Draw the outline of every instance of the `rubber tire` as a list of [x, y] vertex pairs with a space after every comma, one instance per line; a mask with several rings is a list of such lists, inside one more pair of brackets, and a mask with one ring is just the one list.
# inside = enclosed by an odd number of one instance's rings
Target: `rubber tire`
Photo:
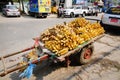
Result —
[[85, 17], [86, 15], [85, 11], [82, 15], [82, 17]]
[[5, 15], [2, 11], [2, 15], [5, 16]]
[[33, 16], [36, 18], [38, 18], [38, 15], [36, 14]]
[[45, 18], [47, 18], [47, 16], [42, 17]]
[[[92, 58], [91, 58], [93, 54], [94, 48], [92, 44], [89, 45], [83, 48], [80, 52], [81, 53], [77, 53], [79, 54], [78, 59], [77, 59], [79, 64], [85, 64], [91, 61]], [[87, 49], [90, 49], [91, 51], [91, 55], [89, 59], [84, 59], [84, 54]]]
[[92, 11], [91, 16], [94, 16], [94, 13]]
[[98, 16], [98, 14], [99, 13], [95, 12], [95, 16]]
[[71, 19], [72, 18], [74, 17], [74, 13], [72, 11], [70, 14]]
[[17, 16], [20, 17], [21, 17], [21, 15]]

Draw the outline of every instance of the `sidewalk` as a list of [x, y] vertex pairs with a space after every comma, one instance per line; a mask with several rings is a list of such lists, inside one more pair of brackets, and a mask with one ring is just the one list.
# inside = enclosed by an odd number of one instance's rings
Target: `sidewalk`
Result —
[[57, 14], [50, 14], [49, 13], [48, 18], [57, 18]]
[[101, 18], [103, 14], [104, 13], [98, 13], [98, 16], [85, 16], [85, 18], [88, 18], [101, 20]]
[[[89, 18], [96, 19], [100, 19], [101, 21], [102, 13], [98, 13], [98, 16], [85, 16], [85, 18]], [[48, 18], [57, 18], [57, 14], [50, 14], [49, 13]], [[77, 17], [76, 16], [76, 18], [77, 18]]]

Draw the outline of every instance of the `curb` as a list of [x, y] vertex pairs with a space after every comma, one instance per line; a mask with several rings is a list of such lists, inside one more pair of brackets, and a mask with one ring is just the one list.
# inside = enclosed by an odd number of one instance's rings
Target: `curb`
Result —
[[50, 14], [49, 13], [48, 18], [57, 18], [57, 14]]

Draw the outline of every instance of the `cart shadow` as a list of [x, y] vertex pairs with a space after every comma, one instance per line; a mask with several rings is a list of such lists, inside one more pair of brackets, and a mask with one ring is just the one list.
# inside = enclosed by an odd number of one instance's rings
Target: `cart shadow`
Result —
[[105, 30], [107, 35], [108, 34], [115, 36], [120, 36], [120, 28], [119, 27], [111, 26], [109, 27], [111, 28], [106, 28]]
[[[47, 59], [46, 61], [40, 62], [36, 67], [33, 72], [33, 77], [34, 75], [36, 79], [34, 80], [43, 80], [43, 77], [48, 75], [52, 72], [58, 69], [65, 67], [64, 65], [65, 64], [61, 62], [57, 63], [49, 62]], [[11, 74], [10, 77], [11, 80], [21, 80], [23, 79], [18, 76], [22, 73], [18, 72], [15, 72]]]
[[19, 72], [15, 72], [11, 74], [10, 77], [11, 80], [21, 80], [23, 79], [19, 77], [20, 73]]
[[[48, 63], [43, 65], [38, 65], [36, 69], [34, 70], [34, 74], [32, 75], [36, 76], [36, 80], [43, 80], [43, 77], [46, 76], [55, 71], [58, 69], [65, 67], [64, 63], [60, 62], [59, 63], [47, 62], [49, 63], [45, 62]], [[44, 62], [43, 61], [43, 63], [44, 63]]]
[[[44, 61], [40, 64], [34, 69], [33, 76], [35, 76], [36, 79], [34, 80], [45, 80], [43, 78], [53, 72], [57, 70], [57, 69], [64, 68], [65, 68], [65, 65], [64, 67], [65, 63], [59, 63], [55, 64], [57, 63], [52, 63], [47, 60], [45, 61]], [[115, 48], [113, 49], [108, 52], [107, 52], [100, 54], [104, 57], [95, 58], [89, 63], [84, 65], [80, 65], [76, 63], [75, 62], [70, 64], [70, 66], [74, 67], [79, 66], [80, 66], [80, 67], [79, 71], [75, 72], [66, 79], [64, 80], [70, 80], [77, 75], [82, 74], [84, 70], [101, 61], [102, 59], [103, 61], [103, 58], [110, 55], [110, 53], [111, 55], [113, 51], [114, 52], [116, 50], [120, 49], [120, 46], [115, 46], [117, 47], [113, 47]], [[20, 73], [18, 72], [19, 73], [15, 72], [11, 74], [10, 77], [12, 80], [21, 80], [23, 79], [19, 78]]]

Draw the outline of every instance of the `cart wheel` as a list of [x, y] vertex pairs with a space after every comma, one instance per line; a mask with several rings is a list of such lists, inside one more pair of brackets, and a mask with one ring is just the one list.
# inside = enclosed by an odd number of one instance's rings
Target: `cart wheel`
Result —
[[47, 16], [43, 16], [43, 18], [47, 18]]
[[70, 14], [71, 19], [72, 18], [74, 17], [74, 13], [72, 11]]
[[36, 14], [33, 16], [36, 18], [38, 18], [38, 15]]
[[85, 17], [86, 15], [85, 11], [84, 13], [83, 11], [82, 17]]
[[88, 45], [88, 46], [83, 48], [80, 52], [79, 55], [79, 59], [78, 59], [80, 64], [85, 64], [91, 61], [91, 59], [93, 52], [93, 45]]

